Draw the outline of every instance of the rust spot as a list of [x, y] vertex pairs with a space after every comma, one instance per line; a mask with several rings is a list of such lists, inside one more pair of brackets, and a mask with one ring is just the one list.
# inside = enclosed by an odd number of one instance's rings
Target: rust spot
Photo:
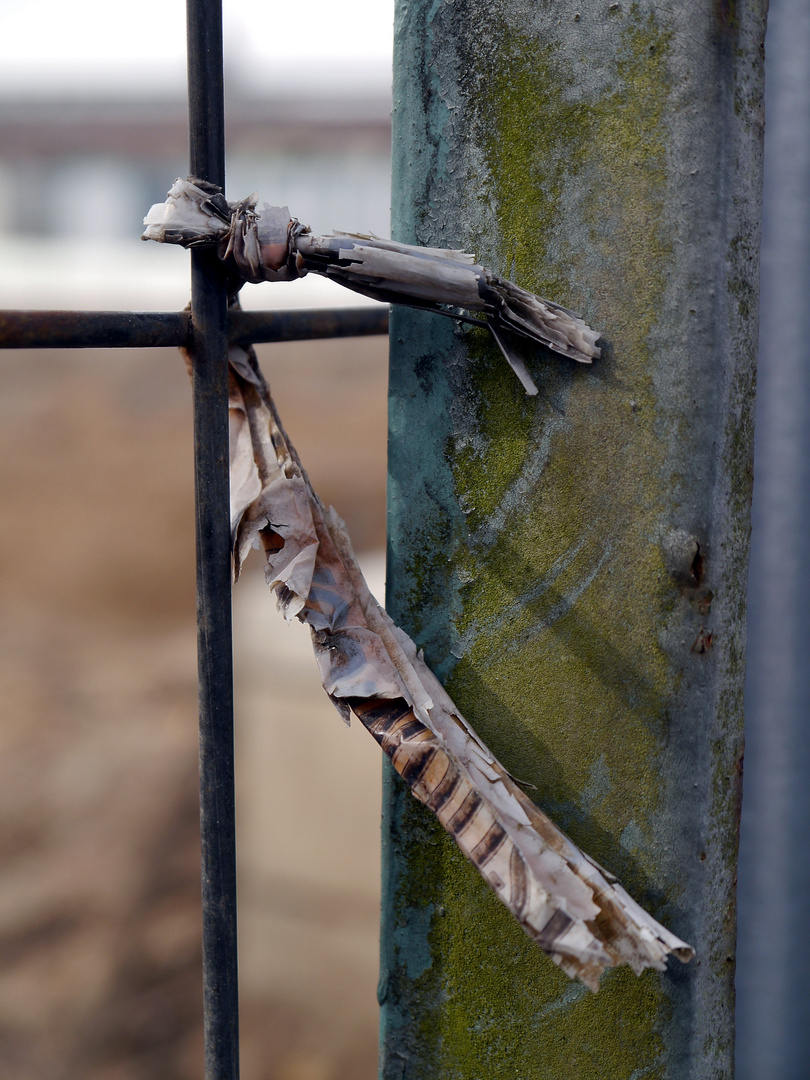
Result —
[[713, 642], [713, 632], [705, 630], [701, 628], [691, 650], [694, 653], [703, 654], [707, 652], [712, 648]]
[[702, 851], [699, 857], [701, 862], [705, 862], [707, 857], [705, 851]]
[[696, 599], [696, 604], [698, 612], [701, 616], [706, 616], [710, 613], [713, 599], [713, 591], [706, 589], [700, 592]]

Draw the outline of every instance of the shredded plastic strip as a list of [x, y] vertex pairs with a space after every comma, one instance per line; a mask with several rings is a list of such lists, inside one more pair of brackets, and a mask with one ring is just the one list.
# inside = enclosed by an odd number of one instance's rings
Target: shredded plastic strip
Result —
[[[258, 204], [253, 198], [229, 204], [220, 189], [199, 180], [177, 179], [163, 203], [153, 205], [144, 220], [143, 239], [191, 247], [215, 245], [235, 282], [290, 281], [312, 272], [322, 274], [348, 288], [382, 301], [427, 309], [443, 315], [486, 326], [528, 394], [537, 394], [537, 387], [516, 344], [520, 341], [538, 343], [564, 356], [587, 364], [601, 355], [597, 333], [576, 314], [551, 301], [545, 300], [498, 276], [477, 263], [475, 256], [462, 251], [417, 247], [362, 234], [342, 233], [316, 237], [284, 208]], [[463, 312], [480, 312], [483, 319]]]
[[352, 712], [377, 741], [416, 798], [429, 808], [528, 934], [564, 971], [596, 992], [604, 968], [626, 964], [637, 974], [649, 967], [664, 971], [669, 953], [687, 963], [694, 950], [663, 927], [630, 898], [614, 877], [587, 856], [527, 797], [462, 716], [406, 633], [395, 625], [367, 588], [341, 519], [320, 501], [283, 427], [252, 350], [233, 347], [230, 352], [231, 510], [235, 578], [251, 545], [263, 548], [266, 560], [266, 578], [287, 621], [296, 618], [309, 625], [323, 687], [347, 723]]

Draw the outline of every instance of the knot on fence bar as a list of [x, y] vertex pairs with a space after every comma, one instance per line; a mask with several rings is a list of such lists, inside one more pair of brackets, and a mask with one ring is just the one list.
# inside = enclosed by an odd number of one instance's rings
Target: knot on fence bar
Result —
[[[474, 255], [460, 250], [419, 247], [360, 233], [341, 233], [316, 236], [289, 213], [288, 208], [260, 204], [252, 198], [229, 204], [220, 187], [195, 179], [177, 179], [163, 204], [153, 204], [145, 218], [143, 239], [195, 248], [214, 246], [236, 282], [291, 281], [310, 272], [321, 274], [352, 290], [384, 302], [426, 309], [452, 318], [485, 326], [529, 395], [538, 391], [516, 342], [540, 344], [554, 352], [586, 364], [600, 357], [599, 335], [576, 314], [558, 304], [535, 295], [478, 264]], [[478, 312], [486, 318], [471, 316], [468, 312]]]

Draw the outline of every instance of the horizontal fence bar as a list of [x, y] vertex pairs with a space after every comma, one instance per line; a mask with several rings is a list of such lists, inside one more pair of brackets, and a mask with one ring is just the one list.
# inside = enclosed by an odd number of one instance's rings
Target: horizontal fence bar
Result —
[[[0, 310], [0, 349], [189, 347], [192, 320], [188, 312], [125, 312]], [[234, 343], [244, 344], [376, 335], [385, 335], [388, 330], [388, 307], [369, 307], [275, 311], [234, 311], [229, 314], [229, 340]]]
[[243, 344], [388, 334], [389, 308], [382, 305], [378, 307], [367, 307], [286, 311], [282, 312], [238, 311], [231, 313], [229, 323], [229, 337], [232, 342]]
[[128, 312], [0, 310], [0, 348], [135, 348], [153, 346], [176, 346], [188, 344], [190, 329], [190, 314], [183, 312]]

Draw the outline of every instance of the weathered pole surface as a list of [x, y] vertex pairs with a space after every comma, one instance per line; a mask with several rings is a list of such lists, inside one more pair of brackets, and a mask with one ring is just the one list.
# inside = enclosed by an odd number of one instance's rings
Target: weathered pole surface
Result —
[[527, 358], [541, 393], [529, 399], [485, 335], [423, 313], [395, 312], [390, 386], [389, 609], [422, 648], [469, 720], [542, 808], [658, 918], [697, 948], [697, 961], [636, 979], [626, 968], [607, 973], [596, 996], [569, 980], [530, 942], [427, 812], [386, 772], [381, 1071], [386, 1080], [628, 1080], [732, 1078], [735, 882], [741, 779], [745, 595], [750, 503], [761, 167], [764, 0], [538, 3], [521, 0], [399, 0], [395, 41], [394, 142], [394, 236], [401, 241], [474, 250], [483, 264], [581, 313], [604, 334], [604, 357], [590, 369], [539, 351]]

